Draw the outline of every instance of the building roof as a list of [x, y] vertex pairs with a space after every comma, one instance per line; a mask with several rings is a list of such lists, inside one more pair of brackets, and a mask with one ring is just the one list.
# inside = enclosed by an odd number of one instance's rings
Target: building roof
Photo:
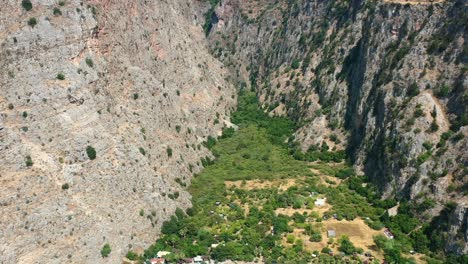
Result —
[[328, 230], [327, 233], [328, 237], [336, 237], [336, 233], [335, 230]]

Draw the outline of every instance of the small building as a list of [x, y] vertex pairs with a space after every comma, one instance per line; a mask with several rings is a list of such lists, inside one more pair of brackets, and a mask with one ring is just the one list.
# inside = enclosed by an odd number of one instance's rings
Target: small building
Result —
[[328, 238], [335, 238], [336, 237], [336, 233], [335, 230], [327, 230], [327, 234]]
[[157, 255], [157, 258], [161, 258], [167, 255], [171, 254], [171, 252], [167, 251], [158, 251], [156, 255]]
[[166, 263], [164, 258], [152, 258], [154, 259], [150, 259], [150, 263], [153, 264], [164, 264]]
[[196, 264], [200, 264], [204, 263], [203, 257], [201, 256], [197, 256], [193, 258], [193, 262]]
[[217, 206], [220, 206], [221, 204], [222, 203], [218, 201], [214, 204]]
[[318, 199], [313, 203], [317, 206], [324, 206], [326, 202], [326, 198], [322, 198], [320, 199], [320, 198]]
[[217, 248], [219, 245], [220, 244], [211, 244], [211, 248]]
[[394, 239], [394, 234], [389, 230], [391, 229], [386, 228], [385, 230], [384, 228], [384, 233], [386, 237], [390, 239]]

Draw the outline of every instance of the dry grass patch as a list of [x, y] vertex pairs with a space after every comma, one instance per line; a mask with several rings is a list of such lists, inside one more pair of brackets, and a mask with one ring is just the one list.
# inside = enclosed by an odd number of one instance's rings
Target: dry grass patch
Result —
[[297, 185], [297, 180], [299, 179], [282, 179], [267, 181], [269, 180], [259, 180], [255, 179], [257, 180], [253, 180], [243, 181], [242, 180], [236, 181], [225, 181], [226, 188], [230, 188], [234, 187], [239, 189], [248, 190], [261, 189], [265, 189], [276, 188], [282, 191], [284, 191], [293, 186]]
[[[363, 248], [365, 252], [370, 251], [376, 258], [383, 259], [383, 254], [376, 249], [373, 242], [373, 236], [380, 234], [384, 235], [382, 230], [378, 231], [372, 229], [368, 226], [365, 223], [362, 219], [355, 219], [352, 221], [346, 221], [344, 220], [340, 221], [333, 219], [329, 219], [331, 220], [323, 221], [322, 238], [322, 242], [310, 242], [308, 245], [311, 251], [316, 250], [320, 251], [324, 247], [328, 246], [327, 242], [328, 240], [327, 234], [327, 230], [336, 230], [336, 235], [335, 242], [337, 242], [342, 235], [348, 236], [351, 242], [357, 247]], [[335, 248], [338, 250], [338, 247]]]

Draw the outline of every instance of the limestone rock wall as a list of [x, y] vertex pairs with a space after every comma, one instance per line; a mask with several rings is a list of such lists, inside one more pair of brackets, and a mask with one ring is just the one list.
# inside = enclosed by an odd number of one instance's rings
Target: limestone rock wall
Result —
[[[0, 2], [0, 263], [118, 263], [128, 250], [148, 247], [155, 240], [162, 222], [170, 216], [177, 207], [186, 208], [190, 205], [190, 197], [183, 185], [189, 184], [192, 173], [201, 170], [200, 158], [211, 154], [201, 144], [207, 136], [219, 134], [235, 103], [235, 88], [226, 82], [226, 71], [218, 60], [209, 54], [202, 26], [203, 20], [199, 2], [179, 0], [163, 1], [146, 1], [142, 0], [120, 1], [100, 0], [86, 1], [70, 0], [64, 1], [32, 0], [33, 9], [26, 11], [21, 5], [21, 0]], [[108, 258], [102, 258], [99, 251], [108, 242], [113, 250]], [[96, 159], [90, 160], [86, 152], [88, 145], [96, 150]], [[36, 24], [29, 22], [31, 17], [36, 19]]]
[[[466, 197], [468, 133], [468, 124], [467, 31], [466, 16], [468, 8], [466, 1], [340, 1], [302, 0], [296, 1], [254, 1], [224, 0], [217, 8], [212, 30], [209, 35], [212, 52], [229, 67], [239, 84], [256, 89], [265, 109], [273, 114], [284, 114], [296, 120], [303, 126], [296, 132], [296, 139], [305, 151], [312, 145], [320, 146], [324, 141], [333, 149], [346, 149], [358, 171], [367, 175], [380, 187], [385, 197], [408, 199], [418, 205], [435, 200], [436, 205], [420, 214], [425, 221], [439, 214], [446, 202], [455, 201], [464, 209], [468, 206]], [[468, 235], [466, 225], [459, 230]], [[448, 245], [446, 250], [453, 251], [454, 247]]]

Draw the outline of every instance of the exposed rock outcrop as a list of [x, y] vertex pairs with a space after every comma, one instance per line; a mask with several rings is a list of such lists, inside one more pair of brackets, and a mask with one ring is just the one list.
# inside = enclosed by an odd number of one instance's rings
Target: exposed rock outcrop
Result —
[[[253, 1], [225, 0], [216, 8], [216, 17], [210, 35], [212, 52], [229, 67], [240, 84], [255, 88], [266, 109], [277, 114], [286, 114], [304, 125], [296, 132], [296, 139], [305, 151], [312, 145], [320, 146], [324, 142], [336, 149], [345, 148], [359, 171], [368, 175], [372, 181], [380, 187], [384, 196], [410, 200], [416, 205], [435, 200], [434, 207], [422, 209], [421, 218], [426, 220], [438, 214], [448, 201], [456, 201], [466, 210], [466, 194], [468, 154], [468, 123], [467, 33], [467, 1], [325, 1], [318, 0], [304, 1]], [[460, 251], [449, 244], [446, 250], [467, 253], [465, 248]], [[330, 144], [331, 133], [335, 140]]]
[[[235, 88], [226, 82], [226, 72], [220, 62], [209, 54], [202, 26], [204, 21], [199, 6], [184, 0], [158, 1], [80, 1], [74, 0], [60, 1], [32, 0], [32, 10], [26, 11], [21, 5], [21, 1], [3, 1], [0, 5], [0, 138], [0, 263], [118, 263], [128, 250], [146, 247], [155, 240], [162, 222], [170, 216], [177, 207], [187, 208], [190, 204], [190, 198], [184, 186], [190, 182], [191, 173], [201, 169], [200, 157], [211, 155], [201, 144], [210, 135], [218, 135], [235, 102]], [[108, 258], [101, 258], [100, 249], [108, 242], [113, 250]]]

